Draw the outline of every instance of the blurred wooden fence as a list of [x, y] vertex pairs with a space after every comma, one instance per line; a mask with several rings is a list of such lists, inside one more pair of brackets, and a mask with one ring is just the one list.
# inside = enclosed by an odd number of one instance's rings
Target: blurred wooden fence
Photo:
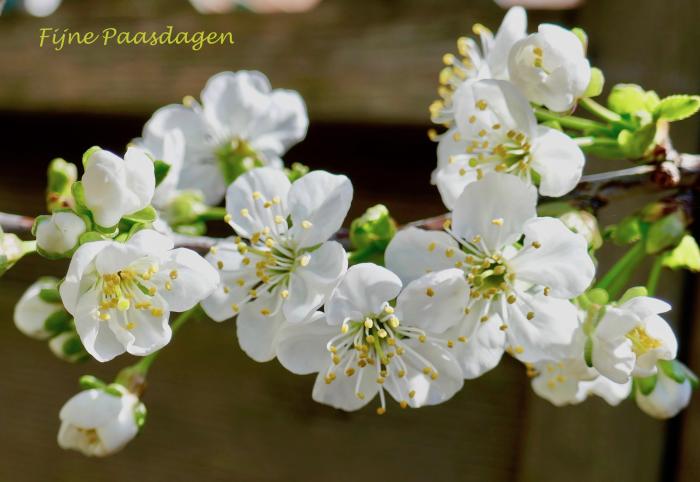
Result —
[[[56, 448], [57, 413], [83, 372], [112, 377], [117, 366], [62, 366], [43, 344], [23, 338], [12, 325], [12, 305], [29, 283], [46, 270], [46, 264], [32, 257], [0, 281], [0, 363], [4, 368], [0, 383], [0, 482], [101, 480], [202, 481], [354, 481], [367, 478], [406, 480], [547, 482], [565, 480], [614, 481], [693, 481], [700, 470], [700, 404], [695, 400], [686, 413], [668, 425], [648, 419], [629, 402], [614, 410], [597, 399], [569, 409], [557, 409], [531, 394], [523, 368], [508, 360], [484, 378], [466, 383], [463, 392], [443, 406], [406, 412], [395, 409], [379, 419], [371, 409], [348, 415], [316, 404], [309, 399], [313, 378], [290, 375], [275, 362], [259, 365], [246, 358], [236, 346], [233, 324], [201, 321], [186, 327], [155, 365], [146, 401], [150, 413], [145, 432], [119, 456], [103, 461], [88, 460]], [[3, 141], [0, 210], [40, 214], [45, 164], [56, 155], [75, 160], [93, 143], [117, 150], [137, 134], [153, 108], [199, 92], [207, 78], [220, 70], [259, 69], [267, 73], [275, 86], [299, 89], [309, 105], [312, 127], [307, 141], [292, 151], [288, 158], [351, 175], [357, 191], [352, 215], [379, 201], [387, 204], [401, 222], [441, 212], [437, 191], [427, 185], [435, 150], [424, 134], [442, 53], [454, 50], [454, 41], [476, 21], [495, 27], [503, 13], [489, 0], [325, 0], [317, 10], [305, 14], [263, 17], [245, 13], [204, 18], [195, 14], [185, 0], [67, 0], [57, 14], [45, 20], [0, 16], [0, 123]], [[590, 56], [605, 72], [609, 82], [633, 81], [664, 94], [699, 90], [700, 8], [696, 0], [591, 0], [578, 11], [531, 13], [531, 24], [550, 20], [584, 27], [591, 38]], [[181, 47], [68, 47], [60, 53], [38, 48], [38, 29], [45, 26], [93, 31], [112, 26], [126, 30], [161, 30], [168, 24], [180, 30], [234, 31], [237, 45], [193, 52]], [[691, 367], [700, 370], [700, 333], [693, 329], [695, 295], [690, 284], [682, 305], [680, 277], [666, 276], [661, 294], [678, 305], [674, 315]], [[673, 134], [679, 148], [698, 149], [698, 122], [686, 122]], [[59, 277], [66, 268], [60, 263], [49, 268]], [[631, 210], [643, 201], [634, 197], [624, 207]], [[594, 169], [614, 168], [600, 163]]]

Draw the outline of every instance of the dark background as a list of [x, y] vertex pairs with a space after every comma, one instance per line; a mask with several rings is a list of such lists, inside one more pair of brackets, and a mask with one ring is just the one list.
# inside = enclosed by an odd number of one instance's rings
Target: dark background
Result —
[[[42, 274], [64, 275], [66, 265], [29, 257], [0, 281], [0, 482], [49, 481], [324, 481], [391, 480], [482, 481], [693, 481], [700, 472], [700, 404], [695, 400], [678, 418], [666, 423], [650, 419], [628, 401], [613, 409], [597, 398], [576, 407], [558, 409], [532, 394], [522, 366], [508, 359], [488, 375], [468, 383], [456, 398], [438, 407], [403, 412], [393, 405], [381, 419], [371, 408], [349, 415], [312, 402], [310, 395], [313, 378], [291, 375], [274, 362], [262, 365], [249, 360], [237, 347], [233, 324], [196, 320], [182, 330], [153, 367], [145, 400], [150, 412], [145, 431], [120, 454], [107, 460], [92, 460], [57, 448], [58, 409], [75, 392], [79, 375], [90, 372], [107, 379], [133, 360], [123, 357], [110, 364], [65, 365], [55, 359], [44, 344], [23, 337], [12, 324], [12, 307], [26, 286]], [[120, 152], [157, 107], [200, 92], [207, 78], [221, 70], [260, 69], [269, 76], [274, 86], [298, 89], [308, 104], [311, 126], [307, 140], [291, 150], [286, 159], [350, 175], [356, 192], [351, 218], [377, 202], [385, 203], [401, 223], [443, 212], [438, 194], [428, 181], [435, 162], [435, 146], [427, 140], [428, 106], [434, 97], [442, 53], [454, 51], [456, 38], [470, 33], [472, 22], [496, 28], [504, 12], [488, 0], [324, 0], [317, 9], [303, 14], [262, 16], [246, 13], [207, 17], [198, 15], [185, 0], [66, 0], [56, 14], [46, 19], [0, 16], [0, 163], [0, 211], [36, 215], [43, 212], [44, 168], [57, 155], [76, 162], [87, 148], [95, 144]], [[590, 61], [604, 70], [609, 84], [635, 82], [664, 95], [699, 91], [700, 4], [695, 0], [590, 0], [576, 10], [530, 12], [531, 28], [544, 20], [582, 27], [590, 34]], [[160, 31], [170, 24], [179, 30], [233, 31], [237, 45], [193, 52], [183, 47], [67, 47], [61, 53], [38, 47], [38, 28], [49, 26], [83, 31], [114, 27], [126, 30]], [[700, 332], [695, 328], [697, 283], [693, 277], [665, 272], [659, 296], [674, 302], [673, 322], [682, 344], [681, 359], [700, 372]], [[672, 134], [681, 151], [698, 151], [698, 120], [681, 122]], [[636, 196], [602, 213], [606, 222], [641, 205], [646, 198]], [[591, 163], [591, 171], [628, 167], [626, 163]], [[603, 267], [616, 252], [608, 252]]]

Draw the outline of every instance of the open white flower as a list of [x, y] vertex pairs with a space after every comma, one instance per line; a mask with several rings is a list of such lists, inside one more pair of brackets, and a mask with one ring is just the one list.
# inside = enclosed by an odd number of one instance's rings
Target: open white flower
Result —
[[227, 185], [243, 172], [252, 168], [266, 165], [282, 167], [281, 157], [290, 147], [304, 138], [308, 127], [308, 119], [304, 102], [297, 92], [278, 89], [272, 90], [268, 79], [259, 71], [222, 72], [210, 78], [201, 94], [202, 105], [188, 98], [188, 105], [170, 105], [157, 110], [143, 129], [143, 142], [148, 145], [161, 145], [170, 131], [178, 128], [185, 136], [185, 156], [177, 187], [181, 189], [194, 189], [204, 192], [208, 204], [216, 204], [223, 198]]
[[576, 186], [581, 177], [585, 158], [580, 148], [569, 136], [555, 129], [539, 125], [529, 103], [511, 83], [499, 80], [480, 80], [464, 84], [455, 95], [456, 126], [442, 135], [438, 148], [438, 165], [432, 176], [432, 182], [437, 185], [445, 205], [451, 209], [465, 186], [480, 179], [492, 171], [508, 173], [537, 184], [542, 195], [556, 197], [566, 194]]
[[33, 338], [43, 340], [49, 338], [52, 334], [46, 327], [46, 322], [49, 318], [57, 313], [65, 313], [62, 303], [59, 301], [48, 301], [41, 296], [42, 290], [56, 290], [58, 286], [58, 280], [50, 277], [43, 277], [32, 284], [25, 292], [15, 306], [14, 313], [14, 321], [17, 328], [26, 335]]
[[80, 236], [86, 232], [87, 226], [83, 218], [72, 212], [68, 211], [58, 211], [49, 216], [39, 216], [36, 221], [35, 226], [35, 231], [37, 246], [44, 254], [59, 256], [68, 254], [76, 248], [78, 244]]
[[525, 9], [521, 7], [512, 7], [506, 14], [495, 36], [491, 31], [482, 25], [478, 24], [473, 27], [474, 33], [480, 36], [481, 49], [473, 39], [465, 37], [458, 39], [457, 45], [460, 58], [448, 53], [442, 58], [446, 65], [440, 73], [439, 80], [441, 85], [438, 91], [442, 100], [435, 101], [430, 108], [432, 121], [449, 127], [453, 125], [455, 116], [453, 101], [454, 94], [467, 80], [495, 78], [507, 80], [509, 76], [508, 71], [508, 56], [513, 45], [518, 41], [526, 36], [527, 28], [527, 17]]
[[[629, 395], [631, 388], [631, 382], [620, 384], [598, 374], [596, 370], [587, 366], [584, 357], [584, 350], [586, 339], [580, 324], [565, 356], [558, 360], [545, 360], [532, 364], [528, 364], [528, 375], [532, 377], [531, 386], [536, 394], [557, 406], [573, 405], [583, 402], [592, 394], [601, 397], [610, 405], [616, 406]], [[579, 313], [579, 322], [583, 321], [585, 313], [582, 309]]]
[[639, 408], [647, 414], [655, 418], [662, 419], [670, 418], [675, 416], [689, 404], [693, 389], [690, 380], [687, 378], [681, 383], [667, 375], [663, 369], [658, 369], [656, 383], [651, 393], [644, 395], [641, 390], [637, 386], [634, 397]]
[[[502, 174], [491, 174], [482, 181], [467, 186], [455, 205], [451, 224], [446, 222], [445, 232], [432, 232], [409, 228], [398, 233], [388, 247], [385, 256], [387, 266], [406, 282], [421, 279], [406, 288], [408, 298], [419, 304], [433, 300], [437, 310], [433, 317], [442, 327], [456, 326], [445, 333], [456, 342], [455, 355], [462, 365], [466, 378], [473, 378], [494, 367], [506, 349], [522, 361], [532, 362], [559, 357], [570, 343], [578, 322], [576, 309], [569, 299], [581, 294], [589, 285], [594, 275], [594, 265], [587, 252], [587, 244], [584, 238], [570, 231], [558, 219], [536, 217], [537, 192], [518, 178]], [[524, 236], [522, 244], [517, 243]]]
[[677, 352], [677, 343], [674, 333], [666, 321], [658, 315], [670, 310], [671, 306], [660, 300], [640, 295], [616, 307], [610, 306], [606, 308], [605, 313], [592, 334], [592, 361], [595, 368], [602, 374], [614, 381], [621, 383], [627, 382], [632, 375], [640, 377], [650, 376], [657, 372], [657, 360], [674, 360]]
[[[363, 263], [351, 267], [325, 306], [326, 314], [318, 312], [307, 321], [299, 324], [286, 324], [280, 332], [278, 344], [278, 358], [285, 367], [297, 374], [319, 373], [313, 391], [313, 400], [347, 411], [360, 409], [379, 394], [380, 405], [376, 413], [383, 414], [386, 409], [385, 390], [404, 408], [438, 404], [451, 398], [462, 386], [462, 375], [459, 365], [451, 355], [446, 341], [435, 338], [421, 327], [428, 325], [424, 309], [411, 303], [404, 305], [400, 297], [396, 309], [388, 303], [399, 295], [402, 285], [400, 279], [388, 270], [373, 264]], [[405, 321], [419, 320], [421, 325]]]
[[511, 49], [508, 62], [510, 79], [525, 95], [532, 102], [543, 105], [555, 112], [566, 112], [571, 110], [588, 87], [591, 76], [591, 69], [583, 45], [577, 36], [569, 30], [550, 24], [540, 24], [538, 31], [518, 41]]
[[86, 206], [92, 213], [97, 224], [104, 227], [110, 227], [116, 225], [123, 216], [137, 212], [145, 208], [149, 205], [154, 194], [155, 186], [154, 166], [152, 161], [144, 151], [136, 147], [132, 147], [127, 150], [124, 159], [108, 151], [100, 149], [94, 150], [85, 161], [85, 172], [81, 180], [84, 192]]
[[99, 361], [106, 362], [125, 352], [140, 356], [154, 352], [168, 343], [171, 337], [171, 330], [168, 322], [171, 311], [179, 312], [189, 310], [213, 291], [219, 282], [218, 273], [201, 257], [193, 251], [182, 248], [174, 249], [170, 239], [152, 230], [141, 230], [125, 243], [110, 241], [97, 241], [82, 245], [73, 256], [65, 279], [59, 290], [66, 309], [75, 317], [75, 326], [86, 350]]
[[230, 223], [240, 238], [233, 241], [223, 241], [206, 257], [221, 273], [221, 286], [201, 304], [207, 314], [218, 322], [237, 315], [237, 332], [241, 347], [252, 358], [258, 361], [267, 361], [275, 357], [275, 340], [277, 332], [284, 321], [295, 323], [303, 321], [324, 303], [347, 269], [347, 254], [338, 242], [328, 240], [341, 226], [350, 206], [353, 194], [352, 184], [347, 177], [314, 170], [292, 184], [282, 171], [270, 168], [259, 168], [242, 175], [229, 187], [226, 197], [226, 205]]
[[58, 443], [61, 448], [76, 450], [88, 456], [102, 457], [110, 455], [120, 450], [137, 435], [139, 428], [137, 420], [138, 412], [143, 411], [142, 404], [136, 396], [125, 389], [113, 384], [110, 388], [120, 391], [120, 396], [98, 389], [85, 390], [72, 397], [62, 408], [59, 415], [61, 424], [58, 435]]

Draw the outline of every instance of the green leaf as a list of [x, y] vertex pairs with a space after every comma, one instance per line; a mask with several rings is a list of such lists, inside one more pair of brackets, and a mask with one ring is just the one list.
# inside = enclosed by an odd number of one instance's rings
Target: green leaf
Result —
[[632, 299], [638, 297], [643, 296], [647, 296], [648, 294], [646, 287], [640, 286], [630, 288], [622, 295], [618, 301], [618, 304], [623, 304]]
[[82, 159], [82, 163], [84, 168], [87, 168], [87, 163], [92, 155], [96, 152], [103, 149], [100, 149], [102, 148], [98, 146], [94, 146], [90, 148], [83, 154]]
[[652, 393], [657, 383], [658, 376], [659, 375], [655, 374], [649, 377], [641, 378], [635, 378], [636, 384], [639, 390], [643, 395], [647, 396]]
[[679, 384], [683, 384], [686, 380], [686, 374], [681, 363], [676, 360], [659, 360], [657, 363], [658, 367], [670, 378], [677, 382]]
[[626, 129], [622, 130], [618, 135], [617, 140], [619, 145], [626, 156], [632, 159], [637, 159], [643, 157], [654, 144], [656, 133], [656, 124], [651, 123], [635, 131], [631, 131]]
[[687, 269], [696, 272], [700, 271], [700, 249], [695, 239], [691, 235], [686, 234], [676, 248], [664, 254], [662, 262], [663, 266], [673, 269]]
[[131, 222], [138, 223], [149, 223], [155, 221], [157, 218], [157, 214], [156, 209], [149, 205], [145, 208], [137, 212], [124, 216], [123, 219]]
[[671, 121], [677, 121], [685, 119], [697, 113], [700, 108], [700, 96], [696, 95], [672, 95], [661, 100], [654, 111], [655, 117], [661, 120]]
[[156, 183], [156, 186], [160, 185], [164, 179], [165, 179], [171, 168], [171, 165], [163, 161], [159, 160], [154, 160], [154, 171]]
[[604, 74], [599, 68], [593, 67], [591, 70], [591, 77], [587, 88], [582, 97], [594, 97], [598, 96], [602, 93], [605, 81]]
[[645, 246], [647, 254], [656, 254], [670, 248], [675, 248], [681, 241], [686, 233], [686, 229], [687, 221], [682, 211], [675, 211], [652, 223], [647, 234]]

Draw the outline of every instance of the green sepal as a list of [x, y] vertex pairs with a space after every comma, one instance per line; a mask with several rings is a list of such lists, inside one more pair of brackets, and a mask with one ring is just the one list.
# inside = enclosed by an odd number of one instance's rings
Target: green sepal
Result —
[[587, 33], [583, 29], [579, 27], [571, 28], [571, 32], [578, 38], [582, 45], [585, 53], [586, 50], [587, 52], [588, 46], [588, 37]]
[[645, 249], [648, 254], [655, 254], [670, 248], [675, 248], [681, 241], [686, 233], [687, 220], [682, 211], [675, 211], [652, 223], [646, 237]]
[[582, 97], [595, 97], [599, 96], [602, 92], [604, 87], [605, 79], [603, 72], [599, 68], [593, 67], [591, 69], [591, 77], [587, 88]]
[[692, 116], [700, 110], [700, 96], [696, 95], [672, 95], [661, 100], [654, 111], [654, 116], [659, 119], [671, 122], [676, 121], [683, 120]]
[[102, 148], [98, 146], [94, 146], [85, 151], [85, 152], [82, 157], [82, 163], [84, 168], [87, 168], [87, 164], [91, 156], [96, 152], [102, 150]]
[[587, 337], [586, 340], [584, 347], [584, 358], [586, 365], [590, 368], [594, 367], [593, 366], [592, 355], [593, 345], [593, 341], [591, 337]]
[[684, 364], [680, 362], [678, 362], [682, 367], [684, 371], [686, 378], [690, 383], [693, 389], [697, 389], [700, 384], [700, 380], [699, 380], [697, 375]]
[[92, 375], [82, 375], [79, 380], [79, 385], [82, 389], [86, 390], [93, 389], [102, 389], [107, 386], [103, 381]]
[[43, 222], [50, 220], [52, 216], [50, 215], [40, 215], [35, 218], [30, 231], [32, 235], [32, 236], [36, 237], [36, 233], [39, 225]]
[[683, 384], [687, 379], [685, 370], [680, 362], [676, 360], [658, 360], [657, 365], [660, 370], [662, 370], [665, 375], [672, 379], [679, 384]]
[[659, 375], [655, 374], [648, 377], [640, 378], [634, 378], [637, 387], [639, 391], [642, 395], [647, 396], [653, 392], [658, 380], [658, 376]]
[[105, 235], [102, 234], [96, 231], [89, 231], [82, 234], [79, 238], [79, 244], [82, 245], [91, 242], [100, 241], [105, 240]]
[[635, 131], [631, 131], [626, 129], [622, 130], [618, 135], [617, 140], [622, 151], [628, 158], [637, 159], [642, 157], [653, 147], [656, 134], [656, 124], [650, 123]]
[[638, 216], [629, 216], [622, 219], [617, 225], [613, 227], [611, 238], [614, 243], [622, 246], [634, 243], [640, 240], [642, 236], [642, 232], [640, 222]]
[[171, 165], [164, 161], [160, 160], [154, 160], [154, 170], [156, 185], [156, 187], [160, 185], [164, 180], [167, 176], [171, 168]]
[[87, 355], [83, 345], [80, 339], [77, 335], [72, 336], [65, 341], [62, 346], [62, 351], [65, 356], [72, 361], [80, 361], [86, 358], [86, 357], [82, 355]]
[[120, 390], [121, 386], [121, 385], [113, 383], [104, 387], [103, 390], [106, 393], [115, 397], [120, 398], [123, 396], [123, 392]]
[[686, 234], [678, 245], [672, 250], [662, 255], [662, 265], [671, 269], [687, 269], [694, 272], [700, 272], [700, 249], [696, 241], [692, 235]]
[[310, 171], [309, 167], [303, 164], [298, 162], [294, 162], [291, 166], [291, 168], [285, 168], [285, 173], [290, 181], [293, 182], [299, 179], [305, 175]]
[[608, 304], [609, 300], [609, 295], [606, 289], [599, 288], [594, 288], [585, 293], [587, 298], [590, 302], [595, 304], [601, 306]]
[[150, 205], [137, 212], [125, 216], [121, 219], [134, 223], [142, 223], [146, 224], [155, 221], [157, 218], [157, 212], [153, 206]]
[[71, 315], [62, 309], [53, 313], [47, 317], [44, 323], [44, 329], [48, 332], [56, 335], [73, 329], [74, 323]]
[[638, 297], [643, 296], [647, 296], [648, 294], [647, 288], [643, 286], [637, 286], [628, 289], [619, 299], [617, 302], [619, 304], [623, 304], [632, 299]]
[[617, 84], [612, 89], [608, 97], [607, 103], [609, 108], [613, 111], [621, 115], [627, 114], [634, 115], [641, 111], [654, 112], [659, 101], [658, 95], [653, 91], [645, 91], [641, 86], [634, 84]]
[[61, 299], [60, 294], [57, 288], [42, 288], [39, 293], [39, 298], [43, 301], [49, 303], [62, 303]]
[[90, 211], [86, 204], [86, 201], [84, 192], [84, 188], [81, 181], [77, 181], [72, 184], [71, 188], [71, 192], [76, 204], [76, 209], [86, 211]]
[[145, 425], [147, 418], [147, 410], [146, 405], [140, 402], [135, 406], [134, 412], [135, 422], [140, 432]]

